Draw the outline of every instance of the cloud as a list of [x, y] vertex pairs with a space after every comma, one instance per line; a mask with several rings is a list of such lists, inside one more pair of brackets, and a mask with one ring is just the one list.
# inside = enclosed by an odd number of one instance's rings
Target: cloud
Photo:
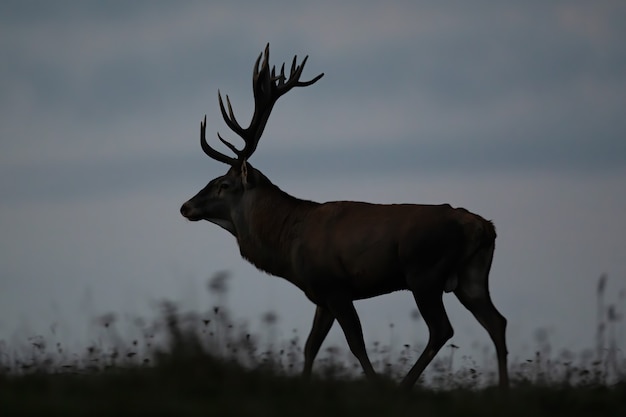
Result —
[[70, 9], [43, 2], [39, 7], [16, 2], [3, 6], [1, 50], [7, 58], [0, 71], [0, 138], [4, 191], [43, 188], [79, 190], [81, 182], [95, 183], [94, 192], [134, 184], [114, 179], [106, 170], [116, 170], [138, 180], [162, 179], [163, 165], [185, 167], [198, 157], [198, 120], [207, 112], [210, 138], [218, 131], [236, 141], [222, 122], [217, 105], [217, 88], [231, 97], [238, 117], [244, 124], [252, 114], [251, 66], [266, 41], [272, 42], [272, 62], [289, 61], [294, 53], [311, 55], [304, 76], [327, 73], [315, 86], [292, 92], [277, 105], [255, 158], [262, 165], [315, 172], [321, 161], [332, 166], [335, 174], [356, 171], [384, 172], [399, 166], [432, 171], [502, 169], [609, 169], [626, 164], [623, 137], [626, 130], [626, 54], [621, 46], [626, 31], [618, 18], [625, 8], [606, 1], [592, 8], [582, 1], [556, 5], [532, 2], [521, 5], [501, 4], [483, 8], [460, 2], [456, 7], [398, 2], [347, 2], [297, 6], [280, 2], [227, 5], [188, 3], [181, 5], [112, 2], [105, 7], [81, 2]]
[[[273, 64], [310, 54], [304, 77], [326, 74], [315, 86], [294, 91], [277, 104], [252, 163], [284, 189], [300, 197], [321, 200], [350, 198], [372, 201], [449, 202], [467, 207], [497, 221], [500, 242], [494, 269], [493, 289], [520, 340], [537, 326], [554, 323], [574, 342], [585, 344], [580, 324], [594, 321], [575, 308], [587, 299], [587, 285], [604, 269], [617, 276], [624, 270], [619, 217], [626, 160], [626, 52], [623, 2], [464, 2], [364, 1], [334, 2], [322, 0], [305, 4], [284, 1], [214, 2], [38, 2], [6, 1], [0, 2], [0, 209], [2, 213], [3, 317], [31, 316], [47, 321], [46, 305], [53, 298], [71, 306], [87, 285], [107, 311], [136, 305], [141, 298], [175, 295], [181, 279], [227, 268], [242, 277], [232, 295], [239, 312], [253, 315], [283, 302], [288, 316], [302, 316], [304, 296], [279, 281], [247, 281], [244, 276], [257, 273], [240, 259], [233, 239], [208, 225], [185, 225], [177, 207], [226, 168], [205, 156], [199, 148], [199, 120], [207, 113], [209, 138], [218, 146], [215, 131], [236, 142], [222, 121], [217, 104], [217, 89], [231, 96], [239, 120], [246, 124], [252, 112], [251, 68], [266, 42], [271, 42]], [[397, 303], [385, 301], [372, 311], [372, 329], [386, 328], [386, 315]], [[308, 327], [311, 317], [300, 317], [294, 327]], [[541, 315], [528, 313], [528, 305], [540, 305]], [[571, 290], [567, 297], [553, 297], [565, 286]], [[68, 317], [84, 316], [85, 311], [69, 311]], [[406, 318], [414, 306], [407, 297]], [[577, 313], [577, 320], [561, 320]]]

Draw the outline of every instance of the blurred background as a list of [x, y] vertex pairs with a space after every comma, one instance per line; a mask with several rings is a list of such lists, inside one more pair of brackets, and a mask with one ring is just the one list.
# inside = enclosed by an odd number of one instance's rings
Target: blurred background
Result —
[[[217, 90], [230, 95], [238, 120], [247, 124], [252, 113], [251, 73], [255, 59], [269, 41], [272, 65], [310, 55], [303, 79], [326, 73], [313, 87], [295, 90], [278, 102], [251, 163], [289, 194], [318, 201], [359, 200], [382, 203], [451, 203], [493, 220], [499, 233], [490, 284], [494, 302], [508, 319], [509, 349], [513, 358], [531, 357], [537, 345], [548, 341], [555, 351], [595, 348], [598, 319], [611, 310], [616, 340], [624, 347], [626, 332], [621, 316], [626, 309], [626, 196], [624, 185], [626, 177], [626, 4], [620, 1], [494, 2], [322, 1], [304, 4], [280, 1], [203, 2], [125, 1], [93, 2], [2, 1], [0, 9], [0, 341], [53, 333], [67, 341], [84, 341], [95, 318], [114, 312], [119, 317], [150, 317], [158, 300], [169, 299], [190, 310], [205, 311], [224, 303], [235, 316], [262, 330], [271, 312], [279, 339], [291, 338], [294, 328], [305, 339], [315, 308], [293, 285], [260, 272], [240, 258], [234, 238], [213, 224], [187, 222], [178, 212], [180, 205], [227, 167], [205, 156], [199, 145], [199, 121], [207, 114], [207, 136], [217, 145], [216, 132], [238, 143], [220, 117]], [[408, 292], [357, 302], [368, 345], [377, 341], [394, 346], [425, 344], [428, 333]], [[493, 354], [487, 334], [453, 296], [444, 297], [456, 334], [452, 341], [464, 355]], [[206, 282], [219, 271], [228, 271], [228, 291], [210, 294]], [[347, 347], [336, 324], [325, 346]]]

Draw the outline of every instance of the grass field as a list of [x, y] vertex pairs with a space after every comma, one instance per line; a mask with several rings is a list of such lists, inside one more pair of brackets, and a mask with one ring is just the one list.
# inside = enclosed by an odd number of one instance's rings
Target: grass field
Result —
[[[373, 362], [377, 369], [384, 369], [381, 379], [375, 383], [363, 379], [360, 370], [348, 352], [330, 349], [316, 362], [314, 379], [305, 382], [298, 375], [302, 365], [301, 341], [295, 336], [269, 349], [260, 349], [259, 337], [249, 334], [245, 326], [230, 323], [228, 311], [217, 307], [203, 315], [180, 311], [173, 303], [163, 302], [159, 317], [152, 322], [137, 321], [137, 338], [124, 339], [116, 330], [116, 315], [108, 314], [98, 318], [97, 323], [105, 337], [89, 345], [81, 353], [71, 352], [58, 342], [51, 342], [39, 337], [29, 338], [21, 347], [0, 342], [0, 416], [29, 413], [35, 415], [135, 414], [289, 416], [331, 416], [336, 415], [383, 416], [542, 416], [626, 416], [626, 360], [610, 334], [620, 318], [612, 306], [603, 306], [600, 292], [597, 300], [604, 314], [598, 316], [597, 350], [552, 358], [540, 349], [532, 359], [510, 365], [512, 386], [507, 392], [495, 388], [496, 376], [472, 366], [454, 370], [451, 365], [455, 347], [449, 346], [442, 350], [414, 391], [406, 392], [397, 389], [397, 382], [406, 370], [406, 365], [414, 361], [414, 353], [407, 345], [397, 358], [389, 358], [384, 347], [371, 348]], [[269, 314], [265, 318], [266, 326], [272, 326], [276, 318]]]

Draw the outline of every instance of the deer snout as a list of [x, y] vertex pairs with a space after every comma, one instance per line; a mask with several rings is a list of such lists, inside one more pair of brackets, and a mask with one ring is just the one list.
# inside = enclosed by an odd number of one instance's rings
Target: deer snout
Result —
[[181, 206], [180, 211], [182, 215], [186, 218], [190, 220], [194, 220], [192, 214], [194, 210], [191, 204], [187, 201]]

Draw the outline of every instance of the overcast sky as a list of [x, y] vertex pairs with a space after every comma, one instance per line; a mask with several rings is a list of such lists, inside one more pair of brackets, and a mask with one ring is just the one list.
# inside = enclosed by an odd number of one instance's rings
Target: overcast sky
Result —
[[[181, 204], [227, 167], [206, 157], [199, 147], [198, 124], [206, 112], [208, 139], [216, 141], [216, 131], [233, 140], [218, 111], [217, 89], [229, 95], [239, 120], [246, 123], [252, 112], [251, 72], [256, 57], [270, 41], [272, 64], [310, 55], [303, 79], [326, 73], [316, 85], [292, 91], [277, 104], [252, 162], [288, 193], [317, 201], [352, 199], [376, 202], [447, 203], [464, 207], [494, 221], [499, 234], [491, 279], [493, 300], [509, 321], [509, 343], [513, 358], [532, 356], [537, 328], [547, 329], [554, 347], [578, 350], [594, 346], [596, 281], [602, 273], [609, 274], [607, 302], [626, 314], [626, 192], [626, 4], [622, 1], [430, 2], [396, 1], [295, 2], [281, 0], [260, 2], [92, 2], [2, 1], [0, 11], [0, 340], [16, 334], [45, 333], [54, 322], [69, 337], [82, 333], [91, 318], [107, 312], [148, 314], [152, 301], [169, 298], [201, 312], [215, 303], [206, 293], [206, 279], [218, 270], [231, 270], [229, 306], [237, 316], [255, 325], [268, 309], [278, 313], [278, 337], [289, 338], [294, 327], [305, 339], [315, 307], [292, 285], [258, 271], [241, 259], [233, 237], [215, 225], [185, 222], [178, 211]], [[368, 342], [426, 343], [426, 327], [409, 319], [414, 306], [410, 294], [400, 293], [357, 303]], [[472, 346], [491, 346], [486, 334], [453, 297], [445, 298], [456, 333], [453, 342], [470, 355]], [[340, 331], [333, 329], [330, 343], [345, 347]], [[626, 342], [626, 324], [617, 328], [621, 346]]]

